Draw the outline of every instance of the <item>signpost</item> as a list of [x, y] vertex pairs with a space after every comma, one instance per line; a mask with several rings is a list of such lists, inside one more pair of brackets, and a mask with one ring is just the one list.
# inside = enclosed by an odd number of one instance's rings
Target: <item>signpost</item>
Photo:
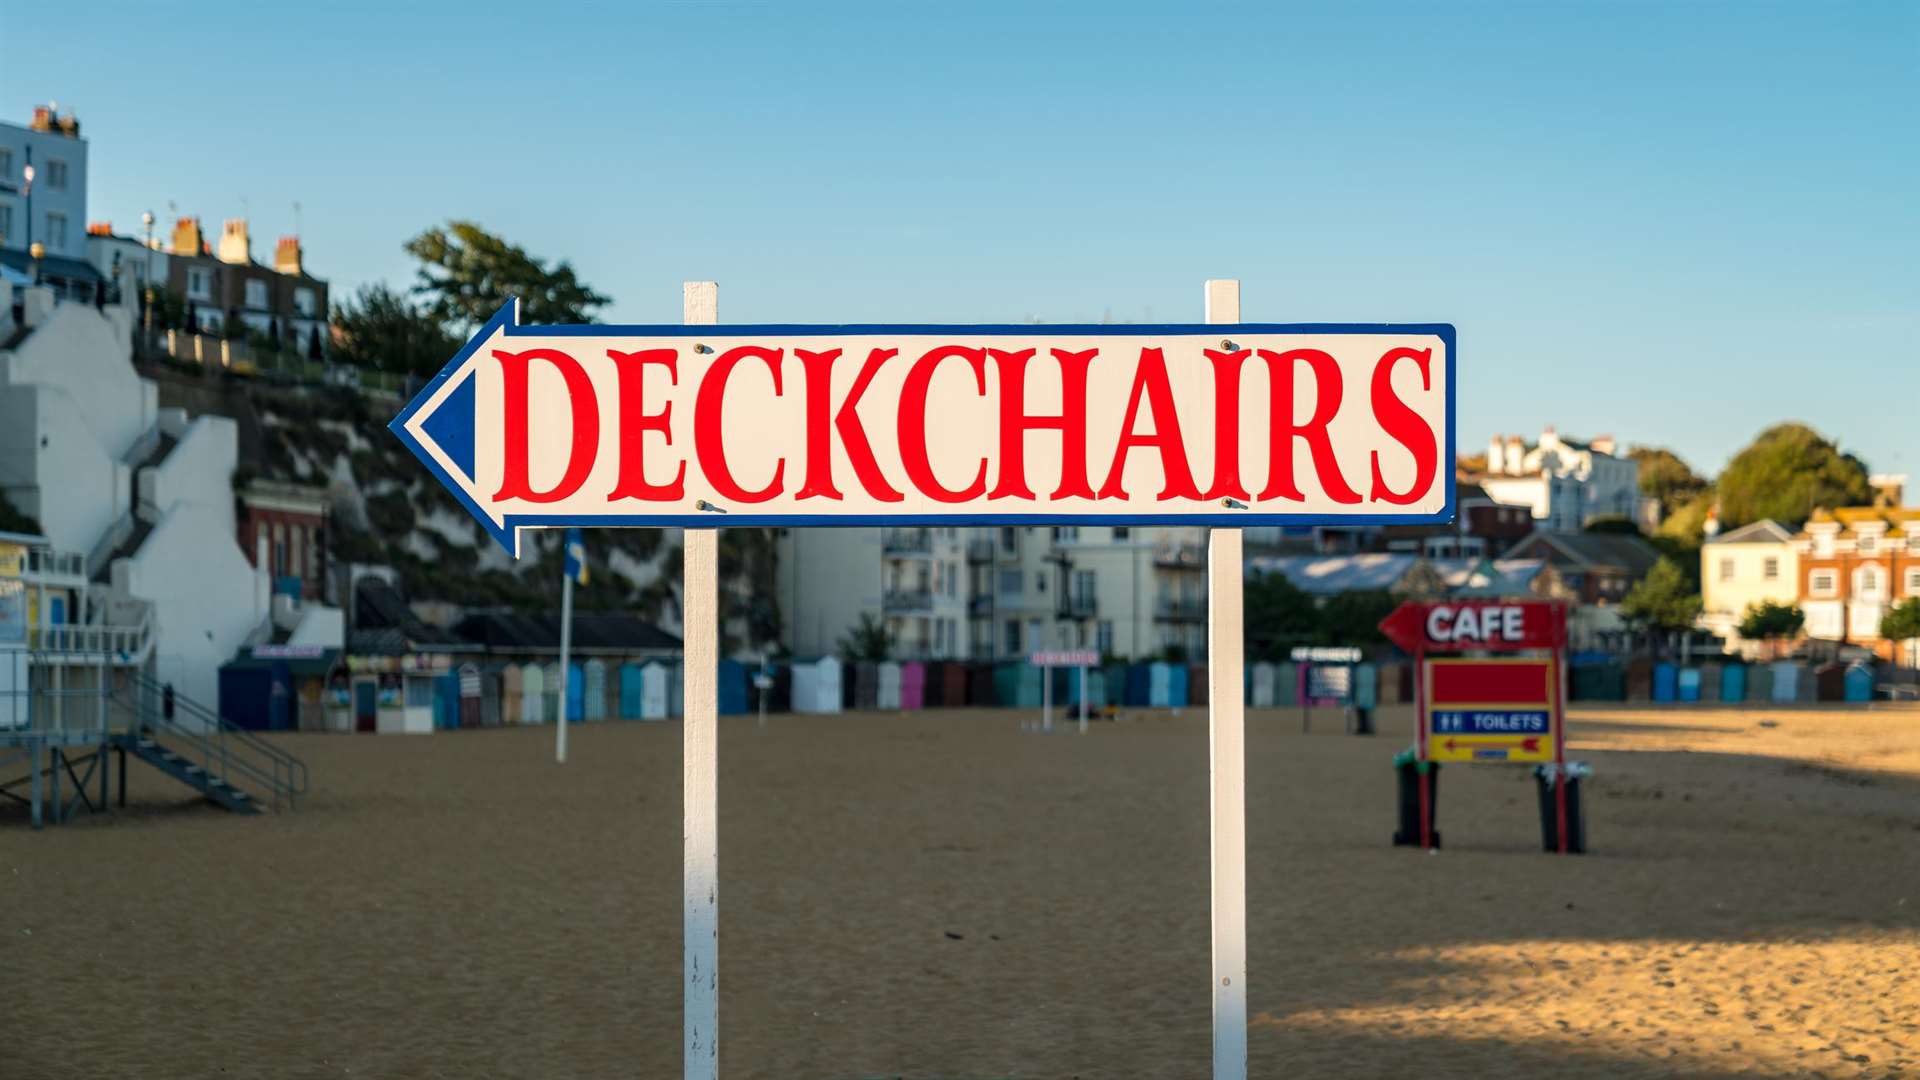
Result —
[[1243, 525], [1445, 523], [1453, 517], [1455, 330], [1446, 324], [1240, 324], [1238, 282], [1208, 281], [1205, 325], [717, 325], [717, 285], [687, 284], [684, 326], [522, 326], [509, 300], [389, 426], [495, 541], [517, 556], [521, 529], [588, 525], [684, 527], [685, 1076], [710, 1080], [718, 1074], [716, 750], [717, 526], [1210, 525], [1208, 565], [1213, 932], [1214, 1077], [1246, 1077], [1242, 552]]
[[[1434, 846], [1430, 762], [1552, 763], [1557, 779], [1564, 780], [1564, 686], [1567, 611], [1560, 602], [1477, 600], [1454, 602], [1405, 602], [1380, 623], [1381, 632], [1415, 659], [1417, 748], [1420, 815], [1418, 837], [1422, 847]], [[1556, 827], [1559, 851], [1568, 852], [1566, 784], [1557, 782]], [[1467, 652], [1498, 655], [1458, 656]]]
[[1043, 719], [1042, 731], [1050, 733], [1052, 729], [1051, 690], [1052, 681], [1050, 671], [1054, 667], [1073, 667], [1078, 669], [1079, 689], [1079, 733], [1085, 735], [1087, 728], [1088, 695], [1087, 678], [1088, 668], [1097, 665], [1100, 659], [1099, 652], [1091, 650], [1040, 650], [1030, 654], [1029, 663], [1040, 669], [1042, 684]]

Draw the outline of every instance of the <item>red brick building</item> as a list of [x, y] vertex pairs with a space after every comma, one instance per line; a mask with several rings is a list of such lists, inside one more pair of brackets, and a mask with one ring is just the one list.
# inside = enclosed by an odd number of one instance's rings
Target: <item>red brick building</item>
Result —
[[269, 480], [255, 480], [239, 493], [240, 513], [237, 519], [238, 542], [249, 560], [258, 568], [263, 557], [276, 594], [296, 596], [304, 600], [323, 600], [328, 569], [325, 546], [329, 503], [325, 489]]
[[1879, 624], [1886, 611], [1901, 600], [1920, 596], [1920, 509], [1883, 506], [1817, 509], [1793, 541], [1799, 564], [1798, 602], [1806, 617], [1805, 632], [1810, 639], [1857, 644], [1892, 659], [1894, 645], [1879, 638]]

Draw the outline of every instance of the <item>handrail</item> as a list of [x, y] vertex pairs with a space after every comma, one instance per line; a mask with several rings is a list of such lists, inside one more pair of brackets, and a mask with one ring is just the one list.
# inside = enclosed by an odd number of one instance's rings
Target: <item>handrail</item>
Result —
[[[308, 789], [308, 773], [304, 761], [229, 721], [211, 709], [178, 693], [174, 695], [175, 712], [198, 720], [207, 730], [194, 731], [176, 721], [167, 719], [155, 698], [165, 695], [165, 686], [144, 673], [135, 673], [129, 681], [141, 699], [135, 705], [135, 717], [145, 725], [186, 741], [200, 753], [202, 769], [211, 777], [237, 772], [268, 788], [277, 809], [283, 794], [291, 807]], [[217, 753], [220, 767], [217, 773], [212, 766]], [[250, 760], [249, 754], [265, 761]]]
[[138, 660], [145, 649], [151, 632], [150, 620], [135, 626], [72, 623], [29, 625], [28, 630], [28, 648], [38, 652], [68, 654], [123, 656], [131, 660]]

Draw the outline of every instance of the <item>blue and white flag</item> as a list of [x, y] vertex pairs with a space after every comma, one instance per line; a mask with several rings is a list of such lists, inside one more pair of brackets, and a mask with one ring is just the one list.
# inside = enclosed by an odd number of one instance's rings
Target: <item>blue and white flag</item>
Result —
[[579, 585], [585, 586], [589, 578], [586, 551], [581, 531], [577, 528], [568, 528], [565, 539], [565, 552], [564, 575]]

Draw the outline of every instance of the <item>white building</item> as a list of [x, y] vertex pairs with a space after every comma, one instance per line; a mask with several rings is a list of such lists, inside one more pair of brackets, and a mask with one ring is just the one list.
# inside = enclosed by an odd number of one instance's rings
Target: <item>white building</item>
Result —
[[[102, 278], [87, 261], [86, 244], [88, 144], [79, 134], [79, 121], [48, 106], [36, 108], [30, 126], [0, 123], [0, 278], [20, 289], [40, 282], [52, 287], [58, 296], [91, 301]], [[34, 259], [31, 253], [38, 244], [42, 257]]]
[[1577, 531], [1597, 517], [1621, 516], [1638, 521], [1643, 507], [1638, 485], [1638, 462], [1615, 455], [1616, 446], [1612, 436], [1598, 436], [1588, 444], [1561, 438], [1549, 425], [1536, 444], [1527, 447], [1518, 436], [1494, 436], [1489, 443], [1485, 475], [1476, 478], [1479, 485], [1496, 503], [1528, 507], [1542, 529], [1553, 531]]
[[63, 617], [75, 625], [126, 626], [124, 613], [138, 611], [151, 630], [153, 674], [188, 698], [212, 708], [217, 701], [218, 667], [242, 648], [315, 619], [315, 634], [331, 624], [334, 647], [339, 646], [338, 614], [315, 606], [274, 619], [265, 568], [256, 572], [237, 546], [232, 478], [237, 456], [237, 425], [230, 419], [159, 408], [156, 386], [136, 373], [129, 360], [136, 296], [126, 267], [120, 302], [104, 305], [58, 301], [51, 287], [26, 288], [20, 297], [21, 325], [13, 323], [15, 286], [0, 279], [0, 490], [19, 512], [36, 518], [51, 550], [78, 553], [86, 586]]
[[1749, 607], [1764, 600], [1790, 605], [1798, 601], [1799, 567], [1792, 531], [1772, 520], [1761, 520], [1723, 534], [1715, 532], [1706, 538], [1699, 553], [1703, 608], [1699, 625], [1750, 656], [1759, 656], [1759, 643], [1740, 640], [1737, 627]]
[[1177, 650], [1196, 657], [1205, 652], [1205, 529], [1190, 527], [1010, 526], [1006, 527], [788, 530], [781, 536], [777, 578], [788, 647], [796, 656], [831, 654], [864, 613], [883, 618], [896, 658], [981, 660], [1023, 657], [1037, 648], [1091, 648], [1126, 658], [1146, 658]]

